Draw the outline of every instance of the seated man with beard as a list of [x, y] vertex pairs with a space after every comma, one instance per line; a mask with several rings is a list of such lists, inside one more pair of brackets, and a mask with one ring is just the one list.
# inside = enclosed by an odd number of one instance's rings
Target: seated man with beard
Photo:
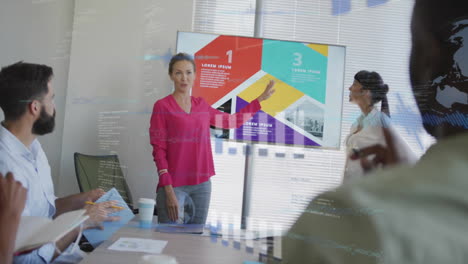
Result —
[[[85, 208], [89, 217], [87, 224], [90, 227], [104, 220], [116, 220], [107, 218], [107, 214], [112, 211], [111, 206], [115, 205], [115, 201], [106, 202], [95, 205], [85, 205], [85, 201], [96, 201], [104, 192], [99, 189], [58, 199], [54, 194], [51, 170], [47, 158], [36, 136], [44, 135], [53, 131], [55, 120], [54, 90], [51, 84], [53, 73], [52, 68], [42, 65], [19, 62], [12, 65], [2, 68], [0, 72], [0, 106], [4, 113], [5, 119], [0, 126], [0, 173], [5, 175], [9, 172], [13, 173], [15, 177], [27, 190], [27, 199], [22, 215], [53, 218], [65, 212]], [[79, 233], [79, 228], [68, 234], [54, 245], [49, 244], [31, 252], [14, 258], [14, 263], [49, 263], [54, 259], [72, 243]]]

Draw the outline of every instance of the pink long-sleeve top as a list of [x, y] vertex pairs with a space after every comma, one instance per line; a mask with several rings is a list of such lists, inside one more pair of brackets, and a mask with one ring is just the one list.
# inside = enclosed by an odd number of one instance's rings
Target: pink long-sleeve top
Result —
[[199, 184], [209, 180], [211, 176], [215, 175], [214, 165], [210, 139], [210, 125], [220, 128], [237, 128], [247, 121], [257, 112], [262, 108], [258, 100], [253, 101], [237, 113], [232, 114], [225, 113], [213, 108], [202, 98], [191, 97], [191, 109], [190, 113], [186, 113], [178, 104], [173, 96], [170, 95], [157, 101], [154, 105], [150, 123], [150, 141], [153, 147], [153, 157], [159, 172], [162, 170], [168, 170], [159, 176], [158, 188], [168, 185], [172, 185], [174, 187]]

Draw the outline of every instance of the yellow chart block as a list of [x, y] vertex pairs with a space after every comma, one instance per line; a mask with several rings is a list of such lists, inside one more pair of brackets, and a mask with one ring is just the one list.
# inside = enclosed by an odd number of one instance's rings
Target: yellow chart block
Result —
[[257, 98], [264, 90], [266, 86], [270, 80], [274, 80], [275, 84], [274, 88], [275, 92], [268, 100], [261, 102], [262, 107], [262, 111], [263, 111], [274, 117], [278, 113], [283, 111], [292, 104], [305, 95], [298, 90], [274, 77], [269, 74], [267, 74], [261, 78], [238, 95], [239, 97], [248, 102], [250, 102]]
[[318, 52], [326, 57], [328, 57], [328, 45], [316, 44], [308, 44], [307, 46], [312, 49]]

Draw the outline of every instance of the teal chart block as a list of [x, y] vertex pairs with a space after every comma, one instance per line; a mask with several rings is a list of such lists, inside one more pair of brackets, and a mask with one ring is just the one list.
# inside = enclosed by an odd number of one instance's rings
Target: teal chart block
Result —
[[288, 42], [272, 40], [264, 40], [263, 47], [262, 66], [262, 70], [270, 74], [316, 100], [324, 104], [325, 102], [328, 57], [309, 47], [302, 43], [296, 42]]

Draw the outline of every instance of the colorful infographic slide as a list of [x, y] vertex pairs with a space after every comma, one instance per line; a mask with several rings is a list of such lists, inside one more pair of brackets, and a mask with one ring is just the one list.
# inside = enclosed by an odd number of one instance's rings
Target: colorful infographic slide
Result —
[[224, 130], [220, 129], [213, 132], [214, 137], [226, 138], [241, 141], [314, 147], [339, 148], [340, 142], [342, 106], [344, 83], [345, 46], [338, 46], [256, 38], [184, 32], [179, 32], [177, 40], [177, 52], [184, 52], [194, 56], [196, 67], [196, 77], [191, 96], [202, 97], [215, 108], [228, 113], [235, 113], [257, 98], [264, 90], [270, 80], [275, 80], [275, 93], [271, 98], [261, 103], [262, 109], [238, 129]]

